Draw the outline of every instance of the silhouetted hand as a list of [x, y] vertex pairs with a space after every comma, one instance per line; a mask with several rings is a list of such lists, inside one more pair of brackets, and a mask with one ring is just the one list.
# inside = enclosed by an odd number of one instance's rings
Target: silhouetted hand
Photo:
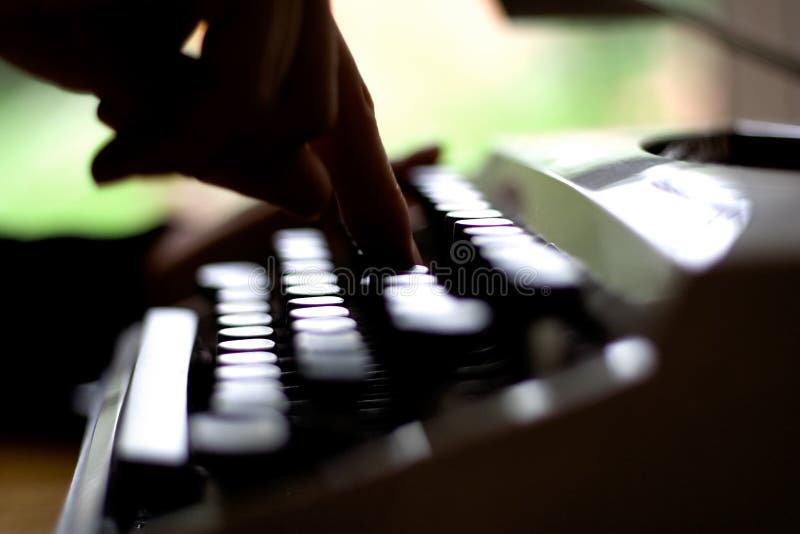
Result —
[[[91, 92], [100, 97], [99, 117], [117, 132], [116, 138], [97, 155], [92, 169], [98, 182], [112, 181], [131, 174], [158, 174], [177, 172], [263, 199], [304, 216], [313, 216], [323, 211], [336, 197], [344, 220], [357, 243], [378, 263], [401, 265], [415, 261], [406, 208], [385, 154], [376, 126], [372, 102], [352, 57], [331, 16], [326, 0], [170, 0], [5, 0], [0, 7], [0, 55], [35, 74], [70, 89]], [[209, 24], [200, 58], [194, 59], [181, 54], [182, 44], [201, 19]]]
[[[276, 230], [305, 224], [304, 220], [270, 204], [260, 203], [234, 216], [212, 229], [198, 229], [190, 225], [173, 225], [161, 236], [146, 258], [146, 284], [150, 292], [151, 301], [161, 304], [168, 304], [192, 295], [195, 291], [194, 274], [202, 264], [221, 261], [262, 261], [265, 245]], [[432, 146], [417, 151], [404, 158], [393, 161], [392, 168], [399, 182], [404, 183], [409, 178], [409, 169], [415, 166], [436, 164], [439, 154], [439, 146]]]

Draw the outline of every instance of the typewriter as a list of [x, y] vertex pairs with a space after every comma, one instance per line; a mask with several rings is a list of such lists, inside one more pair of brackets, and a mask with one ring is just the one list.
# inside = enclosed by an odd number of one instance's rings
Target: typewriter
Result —
[[154, 308], [123, 336], [94, 399], [80, 459], [58, 528], [59, 532], [196, 531], [342, 532], [620, 531], [699, 529], [772, 529], [792, 521], [796, 512], [797, 388], [800, 191], [797, 159], [800, 132], [792, 127], [742, 122], [733, 129], [674, 136], [648, 132], [525, 139], [503, 144], [474, 181], [442, 167], [417, 167], [408, 186], [416, 237], [425, 262], [403, 273], [374, 267], [339, 228], [291, 228], [265, 237], [262, 263], [213, 263], [198, 270], [198, 298], [190, 308]]

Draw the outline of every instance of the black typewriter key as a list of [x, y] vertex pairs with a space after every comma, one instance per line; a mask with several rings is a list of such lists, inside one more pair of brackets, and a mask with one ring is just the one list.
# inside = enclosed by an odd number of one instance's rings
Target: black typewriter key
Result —
[[224, 302], [219, 302], [215, 307], [215, 312], [219, 315], [226, 315], [246, 313], [266, 313], [270, 311], [270, 306], [266, 301], [260, 300], [240, 300], [242, 301]]
[[290, 437], [289, 424], [285, 417], [275, 410], [254, 415], [233, 417], [204, 413], [193, 414], [190, 418], [189, 425], [191, 446], [195, 452], [207, 455], [260, 455], [278, 452], [288, 445]]
[[223, 315], [217, 318], [218, 324], [222, 327], [258, 326], [269, 326], [272, 322], [272, 316], [266, 313], [243, 313], [239, 314]]
[[340, 333], [355, 330], [358, 324], [352, 319], [348, 317], [328, 317], [324, 318], [301, 319], [297, 320], [292, 323], [292, 329], [296, 332], [306, 332], [320, 334], [329, 334]]
[[275, 342], [269, 339], [257, 338], [252, 339], [239, 339], [224, 341], [218, 344], [218, 353], [233, 352], [251, 352], [270, 351], [275, 348]]
[[319, 318], [340, 317], [346, 317], [351, 314], [347, 308], [340, 306], [314, 306], [312, 307], [299, 308], [291, 310], [289, 314], [290, 318], [294, 320]]
[[221, 381], [230, 380], [250, 380], [279, 379], [281, 375], [281, 370], [277, 365], [271, 364], [243, 364], [239, 365], [232, 365], [220, 366], [215, 369], [214, 374], [216, 379]]
[[255, 351], [251, 352], [232, 352], [217, 355], [217, 365], [230, 365], [253, 364], [276, 364], [278, 360], [277, 356], [273, 352], [259, 351]]
[[218, 333], [218, 338], [219, 342], [238, 339], [261, 338], [268, 338], [274, 334], [273, 328], [266, 326], [244, 326], [242, 327], [231, 327], [221, 329]]

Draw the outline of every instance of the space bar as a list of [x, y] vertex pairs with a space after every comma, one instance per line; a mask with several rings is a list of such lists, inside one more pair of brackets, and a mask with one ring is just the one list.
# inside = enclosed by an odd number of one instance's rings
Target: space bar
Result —
[[187, 409], [187, 386], [189, 367], [197, 331], [198, 318], [193, 311], [179, 308], [153, 308], [147, 312], [144, 321], [141, 347], [135, 365], [121, 419], [121, 426], [115, 449], [117, 460], [124, 463], [177, 467], [186, 464], [189, 455]]

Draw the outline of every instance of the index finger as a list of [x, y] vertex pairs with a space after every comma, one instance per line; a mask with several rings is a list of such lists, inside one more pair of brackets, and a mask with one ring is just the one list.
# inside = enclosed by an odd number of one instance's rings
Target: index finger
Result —
[[344, 222], [355, 241], [372, 263], [405, 268], [419, 260], [412, 237], [407, 207], [383, 146], [376, 122], [373, 102], [347, 46], [339, 33], [338, 100], [338, 116], [332, 132], [315, 146], [327, 164]]

